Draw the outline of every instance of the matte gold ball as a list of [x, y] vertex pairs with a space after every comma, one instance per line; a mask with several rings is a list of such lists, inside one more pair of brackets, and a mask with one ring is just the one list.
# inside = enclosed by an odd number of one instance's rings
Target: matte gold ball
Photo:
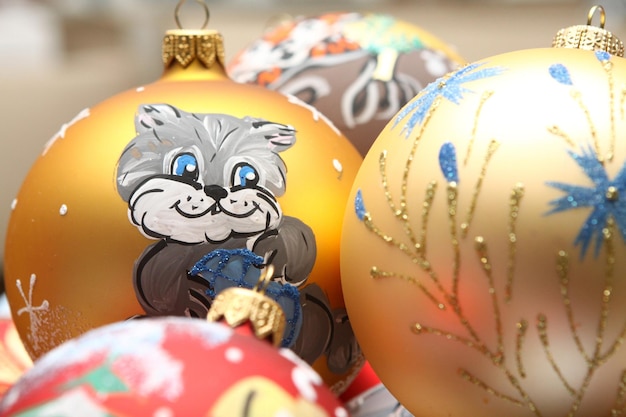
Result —
[[345, 304], [366, 357], [386, 387], [416, 416], [512, 416], [613, 416], [625, 412], [626, 352], [623, 343], [626, 332], [626, 104], [626, 60], [605, 52], [558, 48], [515, 51], [477, 61], [432, 83], [403, 108], [380, 134], [358, 172], [343, 225], [341, 267]]

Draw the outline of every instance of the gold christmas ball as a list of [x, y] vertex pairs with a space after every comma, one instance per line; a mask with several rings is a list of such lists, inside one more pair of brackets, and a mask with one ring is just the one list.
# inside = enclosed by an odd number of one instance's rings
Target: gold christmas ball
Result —
[[259, 38], [237, 53], [226, 69], [235, 81], [260, 85], [296, 96], [317, 108], [333, 121], [364, 156], [376, 137], [395, 113], [429, 83], [465, 62], [450, 45], [420, 27], [387, 14], [350, 12], [332, 12], [319, 15], [286, 20], [269, 29]]
[[6, 288], [16, 326], [29, 353], [34, 359], [67, 340], [95, 327], [140, 316], [179, 316], [204, 317], [218, 291], [229, 286], [252, 287], [265, 266], [272, 265], [274, 272], [268, 292], [287, 310], [287, 329], [284, 343], [317, 369], [329, 385], [340, 391], [363, 362], [345, 312], [339, 277], [340, 230], [349, 190], [362, 158], [349, 142], [321, 113], [295, 98], [259, 87], [233, 83], [224, 71], [221, 35], [214, 31], [169, 31], [164, 40], [165, 71], [158, 81], [121, 93], [82, 111], [49, 141], [27, 176], [15, 200], [6, 237], [5, 270]]
[[357, 174], [343, 226], [341, 269], [345, 302], [353, 327], [366, 358], [389, 391], [415, 416], [446, 417], [617, 416], [626, 411], [626, 279], [626, 59], [601, 49], [585, 50], [565, 42], [565, 47], [514, 51], [477, 61], [430, 84], [392, 119], [377, 139]]

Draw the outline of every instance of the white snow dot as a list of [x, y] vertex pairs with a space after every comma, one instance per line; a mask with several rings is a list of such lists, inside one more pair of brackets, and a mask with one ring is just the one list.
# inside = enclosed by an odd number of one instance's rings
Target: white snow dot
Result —
[[153, 417], [173, 417], [174, 415], [173, 411], [169, 408], [163, 406], [159, 408], [154, 412]]
[[16, 208], [18, 200], [16, 199], [18, 198], [14, 198], [11, 203], [11, 210], [14, 210]]
[[341, 163], [338, 159], [333, 159], [332, 163], [334, 168], [340, 175], [340, 177], [343, 172], [343, 167]]
[[291, 378], [292, 376], [292, 381], [297, 388], [301, 396], [306, 400], [310, 402], [317, 402], [317, 394], [315, 387], [321, 385], [321, 378], [313, 369], [302, 366], [296, 366], [292, 371]]
[[65, 204], [62, 204], [60, 207], [59, 212], [61, 216], [65, 216], [67, 214], [68, 208]]
[[348, 413], [346, 409], [342, 407], [339, 407], [335, 409], [335, 417], [348, 417]]
[[227, 361], [234, 363], [238, 363], [242, 361], [244, 356], [242, 350], [238, 348], [234, 347], [230, 347], [232, 348], [228, 348], [225, 352], [225, 357]]
[[42, 156], [45, 156], [48, 151], [54, 144], [57, 140], [65, 137], [67, 130], [77, 122], [90, 116], [90, 112], [89, 108], [85, 108], [76, 116], [69, 122], [62, 125], [59, 131], [52, 138], [48, 140], [44, 146], [44, 150], [43, 151]]
[[289, 94], [281, 93], [286, 96], [289, 102], [295, 104], [299, 105], [305, 108], [311, 112], [314, 120], [318, 121], [321, 119], [334, 131], [337, 136], [341, 136], [341, 133], [337, 127], [332, 123], [332, 121], [322, 114], [314, 107], [311, 105], [306, 103], [295, 96]]

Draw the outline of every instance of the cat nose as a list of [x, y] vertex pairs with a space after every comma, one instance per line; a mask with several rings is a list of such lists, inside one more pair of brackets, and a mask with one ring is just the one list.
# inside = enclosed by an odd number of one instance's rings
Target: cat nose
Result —
[[216, 201], [218, 201], [223, 198], [225, 198], [228, 194], [226, 190], [222, 187], [218, 185], [205, 185], [204, 190], [205, 194], [210, 197]]

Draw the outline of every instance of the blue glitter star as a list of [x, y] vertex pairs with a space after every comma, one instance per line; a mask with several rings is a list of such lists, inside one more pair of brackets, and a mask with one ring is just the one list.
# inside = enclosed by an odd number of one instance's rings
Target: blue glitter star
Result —
[[579, 232], [575, 240], [575, 245], [581, 245], [580, 258], [584, 257], [591, 241], [595, 240], [594, 256], [597, 257], [603, 242], [603, 235], [602, 230], [606, 227], [609, 216], [613, 218], [623, 238], [626, 242], [626, 162], [616, 176], [611, 182], [604, 167], [599, 161], [592, 147], [588, 147], [587, 151], [583, 148], [580, 155], [568, 150], [570, 155], [592, 181], [594, 185], [590, 187], [579, 186], [557, 182], [546, 182], [550, 186], [556, 188], [566, 193], [566, 195], [550, 202], [552, 209], [546, 214], [551, 214], [577, 208], [591, 207], [592, 211]]
[[502, 68], [496, 67], [476, 69], [485, 63], [472, 63], [454, 72], [440, 78], [431, 83], [424, 89], [395, 116], [394, 127], [410, 113], [410, 117], [402, 129], [405, 133], [406, 137], [410, 135], [415, 126], [422, 123], [428, 112], [438, 98], [442, 97], [458, 105], [464, 94], [474, 92], [462, 86], [466, 83], [498, 75], [503, 72]]

